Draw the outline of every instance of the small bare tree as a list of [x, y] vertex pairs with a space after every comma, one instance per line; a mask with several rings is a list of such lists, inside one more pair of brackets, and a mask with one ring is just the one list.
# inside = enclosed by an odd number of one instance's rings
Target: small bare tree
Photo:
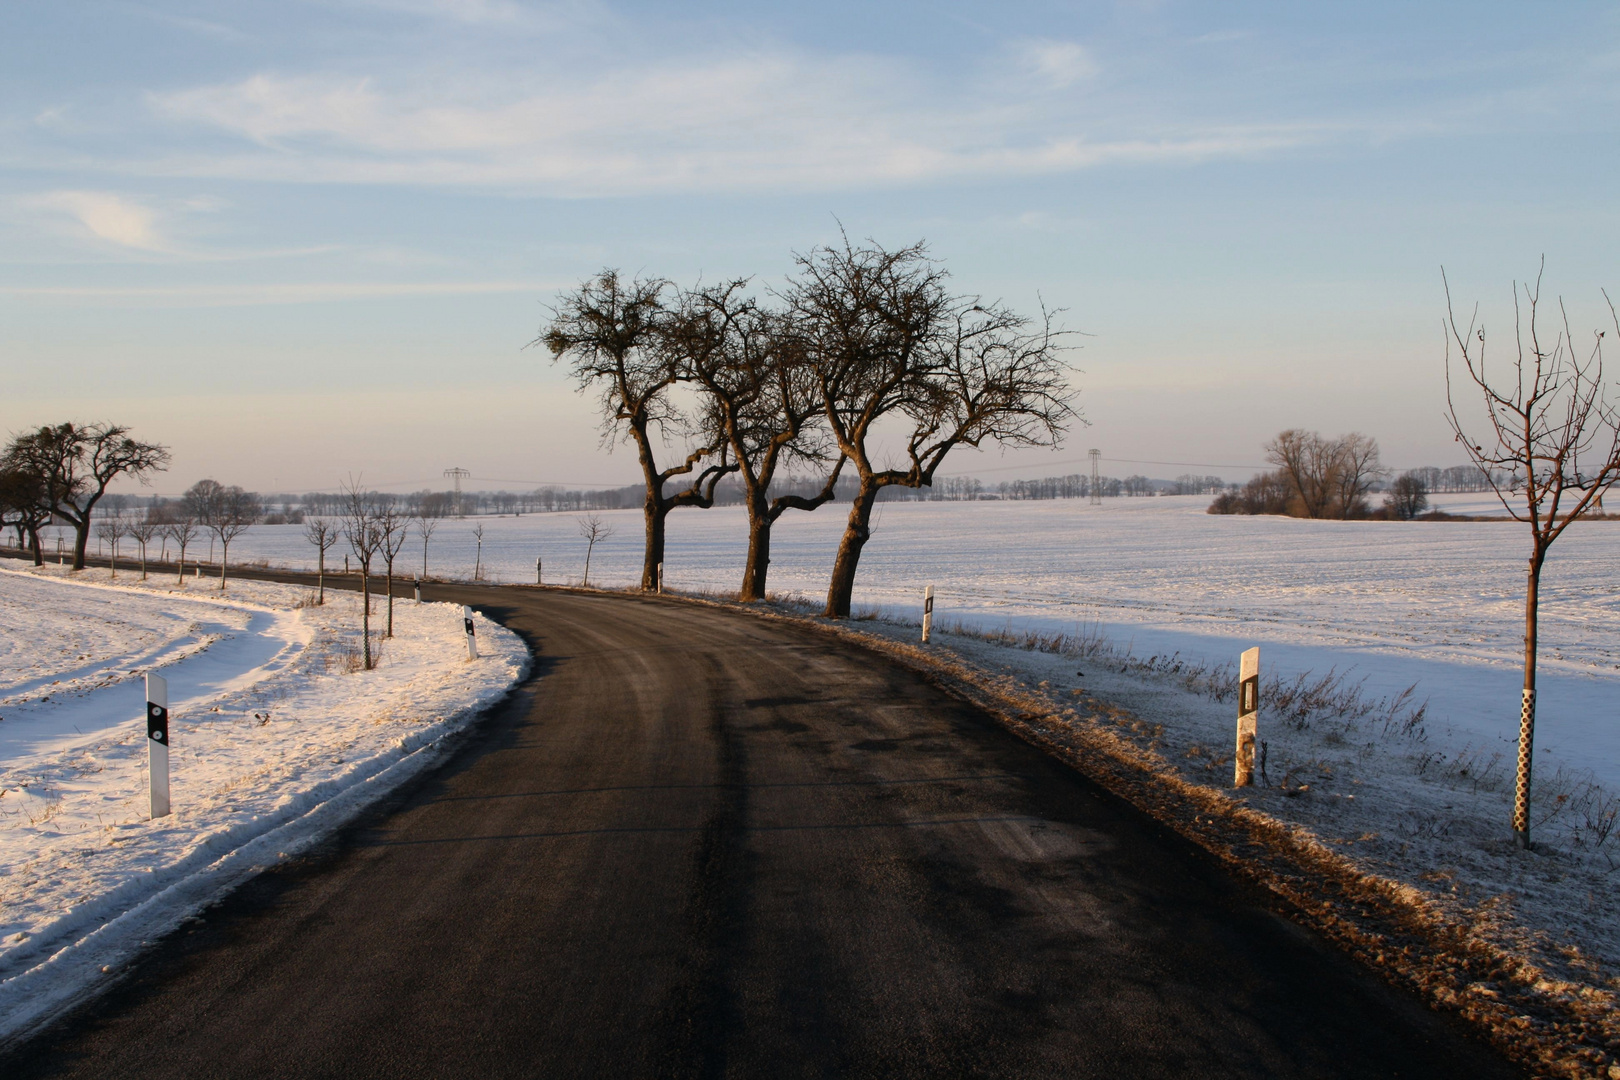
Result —
[[318, 605], [324, 605], [324, 564], [326, 552], [334, 545], [339, 537], [339, 529], [335, 523], [323, 517], [317, 516], [305, 519], [304, 533], [307, 540], [318, 549]]
[[422, 542], [422, 576], [425, 580], [428, 576], [428, 547], [430, 539], [437, 527], [439, 519], [426, 513], [425, 510], [415, 518], [417, 532]]
[[[1620, 475], [1620, 414], [1607, 396], [1603, 378], [1601, 346], [1605, 331], [1596, 331], [1590, 355], [1580, 359], [1562, 300], [1553, 342], [1545, 343], [1540, 322], [1541, 270], [1534, 284], [1514, 282], [1516, 356], [1507, 374], [1486, 372], [1486, 332], [1476, 306], [1465, 331], [1456, 320], [1450, 293], [1442, 271], [1446, 294], [1448, 420], [1456, 438], [1485, 477], [1510, 516], [1531, 526], [1531, 547], [1526, 580], [1524, 666], [1512, 831], [1520, 846], [1529, 848], [1529, 814], [1535, 710], [1539, 580], [1550, 546], [1572, 522], [1584, 515]], [[1458, 352], [1462, 369], [1483, 403], [1490, 425], [1483, 440], [1466, 435], [1452, 388], [1453, 348]], [[1620, 319], [1605, 291], [1613, 328], [1620, 334]]]
[[482, 581], [481, 560], [481, 551], [484, 534], [484, 526], [480, 523], [472, 530], [476, 541], [475, 568], [474, 581]]
[[387, 600], [386, 637], [393, 638], [392, 628], [394, 604], [393, 584], [394, 564], [408, 537], [411, 517], [397, 502], [392, 495], [380, 497], [376, 518], [381, 547], [379, 552], [385, 563], [385, 577]]
[[186, 553], [188, 547], [198, 534], [198, 528], [196, 522], [189, 513], [181, 512], [165, 526], [166, 535], [176, 543], [178, 548], [177, 569], [178, 567], [177, 581], [183, 585]]
[[137, 544], [140, 550], [141, 580], [147, 580], [147, 549], [152, 540], [158, 536], [162, 526], [148, 513], [127, 523], [125, 531]]
[[220, 544], [220, 591], [227, 587], [228, 545], [259, 519], [262, 511], [257, 497], [239, 486], [224, 486], [213, 480], [202, 480], [189, 489], [185, 497], [188, 506], [202, 524]]
[[589, 572], [591, 557], [595, 545], [610, 538], [614, 532], [613, 526], [602, 521], [598, 515], [592, 514], [578, 522], [581, 534], [587, 541], [587, 555], [582, 583], [583, 587], [589, 587]]
[[112, 579], [116, 579], [117, 565], [118, 542], [125, 532], [125, 522], [120, 516], [105, 516], [94, 526], [98, 541], [107, 544], [111, 554], [110, 563]]
[[371, 612], [369, 574], [372, 563], [382, 546], [382, 538], [377, 519], [377, 507], [371, 493], [360, 490], [358, 480], [351, 478], [342, 491], [344, 502], [342, 521], [343, 534], [359, 564], [362, 583], [363, 668], [371, 671], [375, 666], [371, 645], [369, 616]]

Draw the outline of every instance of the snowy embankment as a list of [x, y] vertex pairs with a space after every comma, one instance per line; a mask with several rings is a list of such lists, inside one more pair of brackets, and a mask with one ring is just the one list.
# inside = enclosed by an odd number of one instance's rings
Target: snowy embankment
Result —
[[[254, 872], [302, 850], [374, 799], [443, 757], [443, 736], [460, 729], [522, 676], [530, 658], [516, 635], [479, 617], [480, 660], [467, 661], [459, 607], [395, 601], [395, 637], [380, 641], [381, 661], [372, 672], [361, 671], [359, 596], [330, 590], [322, 607], [306, 587], [234, 580], [222, 595], [215, 581], [155, 576], [143, 584], [129, 571], [87, 570], [77, 575], [6, 560], [0, 570], [0, 1038], [25, 1029], [94, 989], [140, 947]], [[169, 680], [173, 814], [148, 820], [143, 674], [161, 673]], [[373, 633], [385, 625], [386, 601], [374, 599]]]

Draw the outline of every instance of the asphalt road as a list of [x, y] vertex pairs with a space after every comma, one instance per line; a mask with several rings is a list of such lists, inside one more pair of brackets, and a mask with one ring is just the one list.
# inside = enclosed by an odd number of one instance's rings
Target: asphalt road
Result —
[[1275, 913], [1260, 893], [1231, 881], [1203, 854], [906, 670], [793, 625], [656, 599], [527, 590], [429, 588], [428, 597], [469, 600], [526, 637], [539, 658], [534, 675], [447, 764], [306, 858], [264, 874], [162, 944], [111, 992], [0, 1060], [2, 1077], [462, 1077], [675, 1076], [1486, 1077], [1520, 1075], [1446, 1021], [1402, 998]]

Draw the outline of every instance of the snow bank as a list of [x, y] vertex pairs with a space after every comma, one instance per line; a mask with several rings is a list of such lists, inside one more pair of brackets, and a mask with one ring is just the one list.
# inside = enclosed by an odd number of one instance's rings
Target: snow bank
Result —
[[[467, 662], [459, 606], [395, 600], [395, 637], [380, 641], [381, 661], [372, 672], [359, 671], [360, 599], [353, 593], [328, 591], [325, 606], [313, 606], [313, 589], [235, 580], [222, 596], [215, 582], [154, 577], [142, 586], [129, 571], [87, 570], [69, 580], [61, 568], [0, 563], [0, 624], [6, 632], [0, 675], [0, 1038], [25, 1030], [93, 990], [144, 944], [262, 867], [300, 851], [371, 801], [443, 757], [445, 735], [460, 729], [523, 675], [529, 655], [516, 635], [479, 617], [480, 660]], [[173, 815], [147, 820], [143, 679], [148, 670], [170, 679]], [[385, 625], [386, 602], [374, 599], [373, 632]]]

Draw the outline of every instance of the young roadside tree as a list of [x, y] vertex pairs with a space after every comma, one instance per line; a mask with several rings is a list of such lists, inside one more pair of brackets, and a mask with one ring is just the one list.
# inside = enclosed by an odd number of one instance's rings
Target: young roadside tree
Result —
[[[709, 425], [723, 433], [741, 483], [749, 525], [749, 544], [739, 599], [746, 602], [765, 598], [772, 524], [789, 509], [812, 511], [832, 498], [845, 459], [816, 425], [823, 412], [817, 384], [789, 319], [767, 310], [746, 294], [747, 281], [738, 280], [682, 293], [666, 336], [682, 376], [698, 385], [713, 416]], [[788, 494], [770, 498], [770, 488], [782, 463], [823, 466], [835, 459], [824, 485], [815, 496]]]
[[147, 557], [148, 547], [154, 538], [158, 537], [162, 527], [149, 511], [144, 514], [129, 521], [126, 526], [126, 534], [136, 542], [140, 550], [141, 581], [147, 580]]
[[371, 600], [369, 586], [369, 574], [372, 563], [382, 546], [382, 537], [377, 518], [377, 506], [372, 494], [361, 490], [358, 481], [352, 478], [343, 488], [342, 532], [359, 564], [362, 588], [363, 669], [369, 671], [375, 667], [370, 637]]
[[578, 522], [581, 535], [586, 539], [588, 545], [582, 587], [589, 587], [589, 571], [592, 552], [597, 543], [607, 540], [614, 534], [614, 528], [603, 521], [598, 515], [592, 514]]
[[77, 424], [65, 423], [14, 437], [0, 461], [0, 468], [17, 468], [37, 478], [41, 486], [41, 507], [75, 529], [73, 570], [82, 570], [95, 507], [106, 494], [108, 485], [119, 476], [129, 476], [147, 485], [151, 474], [166, 468], [171, 457], [166, 447], [131, 439], [127, 427], [107, 423]]
[[118, 543], [125, 533], [125, 523], [121, 516], [104, 516], [95, 526], [96, 535], [110, 550], [111, 579], [116, 580], [118, 547]]
[[173, 518], [165, 527], [167, 537], [177, 543], [178, 551], [177, 568], [178, 572], [177, 581], [182, 585], [184, 581], [185, 559], [187, 548], [197, 535], [198, 529], [196, 522], [187, 511], [182, 510], [176, 513]]
[[[641, 589], [656, 590], [658, 565], [664, 560], [666, 518], [678, 506], [711, 507], [715, 484], [736, 466], [727, 460], [725, 439], [713, 430], [700, 430], [670, 401], [670, 390], [679, 377], [664, 345], [666, 314], [663, 296], [670, 284], [662, 279], [621, 280], [618, 270], [606, 269], [560, 298], [548, 328], [530, 345], [543, 344], [557, 361], [567, 357], [581, 390], [597, 389], [604, 422], [604, 442], [626, 437], [635, 444], [644, 480], [645, 545]], [[683, 462], [661, 469], [657, 463], [659, 447], [675, 437], [690, 437], [691, 444]], [[689, 476], [688, 487], [670, 494], [666, 489], [673, 478]]]
[[[841, 247], [823, 247], [796, 257], [799, 271], [783, 293], [816, 382], [829, 434], [857, 471], [858, 485], [832, 572], [825, 615], [848, 618], [859, 557], [871, 533], [871, 514], [881, 488], [893, 485], [918, 488], [931, 485], [937, 466], [958, 446], [977, 447], [987, 440], [1013, 446], [1056, 445], [1067, 422], [1078, 417], [1069, 403], [1068, 369], [1059, 359], [1061, 331], [1054, 329], [1051, 312], [1034, 322], [1001, 306], [947, 293], [944, 270], [930, 259], [922, 242], [893, 252], [871, 242], [857, 249], [846, 238]], [[878, 424], [892, 420], [901, 431], [900, 468], [878, 468]]]
[[394, 564], [408, 537], [411, 517], [392, 495], [379, 498], [376, 519], [380, 542], [379, 552], [385, 563], [385, 578], [387, 599], [386, 638], [393, 638], [393, 621], [394, 597], [392, 589], [394, 578]]
[[425, 506], [415, 519], [417, 532], [422, 542], [422, 576], [425, 580], [428, 576], [428, 547], [430, 539], [438, 525], [438, 518], [429, 514]]
[[[1539, 581], [1550, 546], [1571, 523], [1584, 515], [1620, 475], [1620, 413], [1609, 399], [1603, 375], [1601, 345], [1606, 332], [1597, 330], [1590, 354], [1580, 359], [1562, 300], [1552, 342], [1544, 341], [1540, 296], [1543, 267], [1534, 284], [1514, 282], [1515, 319], [1514, 358], [1506, 372], [1487, 374], [1486, 333], [1476, 307], [1465, 330], [1459, 326], [1443, 271], [1446, 295], [1448, 419], [1454, 433], [1512, 518], [1530, 525], [1531, 539], [1526, 585], [1523, 680], [1512, 830], [1518, 844], [1528, 849], [1537, 663]], [[1478, 393], [1489, 423], [1484, 438], [1469, 437], [1459, 416], [1452, 384], [1453, 346], [1472, 390]], [[1605, 291], [1613, 328], [1620, 334], [1620, 318]]]
[[318, 549], [318, 605], [324, 605], [324, 564], [326, 553], [336, 543], [339, 536], [338, 526], [327, 518], [319, 516], [311, 516], [305, 518], [304, 527], [305, 538]]
[[484, 536], [484, 525], [480, 523], [475, 526], [473, 533], [476, 543], [475, 566], [474, 581], [482, 581], [481, 557], [482, 543]]
[[187, 506], [221, 546], [219, 587], [222, 591], [227, 588], [228, 545], [259, 519], [262, 509], [256, 496], [238, 486], [224, 486], [209, 478], [197, 482], [184, 496]]

